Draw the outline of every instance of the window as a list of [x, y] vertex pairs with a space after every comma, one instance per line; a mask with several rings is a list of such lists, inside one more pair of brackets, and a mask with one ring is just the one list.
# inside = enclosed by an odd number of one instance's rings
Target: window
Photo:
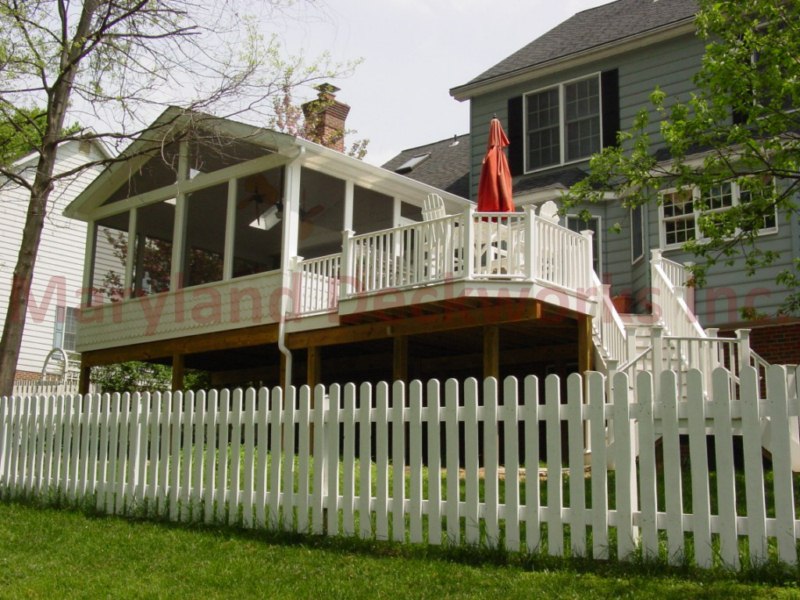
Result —
[[77, 321], [77, 308], [70, 307], [58, 306], [56, 310], [56, 315], [54, 331], [53, 347], [62, 349], [66, 351], [75, 351], [76, 347]]
[[526, 170], [530, 171], [584, 159], [602, 148], [600, 78], [599, 73], [586, 78], [560, 84], [554, 87], [528, 94], [525, 99], [527, 159]]
[[644, 236], [643, 207], [639, 205], [630, 209], [631, 235], [631, 261], [633, 265], [644, 257]]
[[[698, 189], [669, 190], [661, 194], [661, 207], [662, 213], [661, 226], [662, 246], [666, 248], [679, 247], [686, 242], [693, 239], [701, 239], [703, 236], [698, 223], [698, 217], [702, 215], [711, 215], [725, 212], [731, 208], [751, 201], [754, 192], [736, 181], [728, 181], [708, 188], [702, 192]], [[773, 233], [777, 228], [777, 214], [775, 209], [763, 216], [758, 233]]]
[[567, 228], [573, 231], [578, 232], [585, 230], [590, 230], [593, 232], [592, 243], [593, 268], [598, 277], [602, 279], [601, 268], [601, 238], [600, 217], [594, 216], [590, 216], [588, 220], [584, 220], [583, 216], [571, 215], [567, 215], [566, 220], [566, 224]]

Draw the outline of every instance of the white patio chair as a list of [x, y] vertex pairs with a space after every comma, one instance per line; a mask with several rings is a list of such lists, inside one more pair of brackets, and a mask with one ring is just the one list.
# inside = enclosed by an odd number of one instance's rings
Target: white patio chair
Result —
[[422, 216], [424, 221], [429, 221], [445, 217], [446, 215], [444, 200], [439, 194], [434, 193], [430, 193], [423, 202]]

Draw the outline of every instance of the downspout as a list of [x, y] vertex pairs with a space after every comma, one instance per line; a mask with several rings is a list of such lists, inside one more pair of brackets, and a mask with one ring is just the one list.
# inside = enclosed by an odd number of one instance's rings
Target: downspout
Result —
[[[289, 296], [292, 292], [292, 280], [296, 266], [296, 256], [286, 256], [282, 261], [282, 290], [280, 296], [278, 342], [279, 350], [285, 358], [284, 383], [285, 390], [290, 389], [292, 382], [293, 356], [291, 351], [286, 344], [286, 318], [289, 307]], [[292, 217], [285, 219], [286, 226], [284, 230], [284, 250], [289, 239], [287, 233], [292, 229], [297, 230], [293, 214], [299, 215], [299, 208], [285, 201], [284, 208], [285, 212], [288, 205], [292, 210]], [[296, 155], [284, 166], [287, 170], [305, 155], [305, 147], [301, 146]], [[288, 176], [284, 184], [285, 199], [290, 201], [291, 196], [294, 191], [292, 181]], [[294, 249], [296, 255], [296, 244], [291, 244]], [[296, 195], [299, 203], [299, 189]]]

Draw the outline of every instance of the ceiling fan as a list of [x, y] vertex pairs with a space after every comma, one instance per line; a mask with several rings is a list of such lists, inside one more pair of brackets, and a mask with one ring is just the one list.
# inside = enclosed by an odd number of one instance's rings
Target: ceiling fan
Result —
[[263, 174], [255, 174], [245, 179], [245, 193], [243, 198], [239, 203], [236, 209], [241, 210], [252, 204], [255, 216], [250, 226], [268, 231], [281, 221], [283, 210], [283, 202], [279, 192], [267, 179]]

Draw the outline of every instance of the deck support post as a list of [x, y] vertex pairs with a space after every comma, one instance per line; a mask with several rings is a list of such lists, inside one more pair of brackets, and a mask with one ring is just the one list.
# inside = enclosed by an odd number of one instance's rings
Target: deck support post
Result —
[[408, 382], [408, 336], [397, 336], [393, 338], [393, 367], [392, 380]]
[[307, 348], [307, 385], [313, 390], [317, 384], [321, 383], [321, 375], [322, 363], [321, 348], [317, 346], [311, 346]]
[[593, 352], [592, 327], [591, 316], [587, 315], [578, 315], [578, 369], [581, 374], [593, 369]]
[[86, 365], [84, 360], [82, 357], [80, 367], [78, 389], [78, 393], [82, 395], [88, 394], [90, 389], [91, 371], [91, 366]]
[[182, 390], [184, 386], [184, 379], [185, 363], [183, 354], [173, 354], [172, 359], [171, 387], [172, 391]]
[[499, 339], [500, 337], [499, 326], [495, 325], [488, 325], [483, 327], [483, 375], [484, 379], [491, 377], [499, 379], [500, 371], [500, 360]]

